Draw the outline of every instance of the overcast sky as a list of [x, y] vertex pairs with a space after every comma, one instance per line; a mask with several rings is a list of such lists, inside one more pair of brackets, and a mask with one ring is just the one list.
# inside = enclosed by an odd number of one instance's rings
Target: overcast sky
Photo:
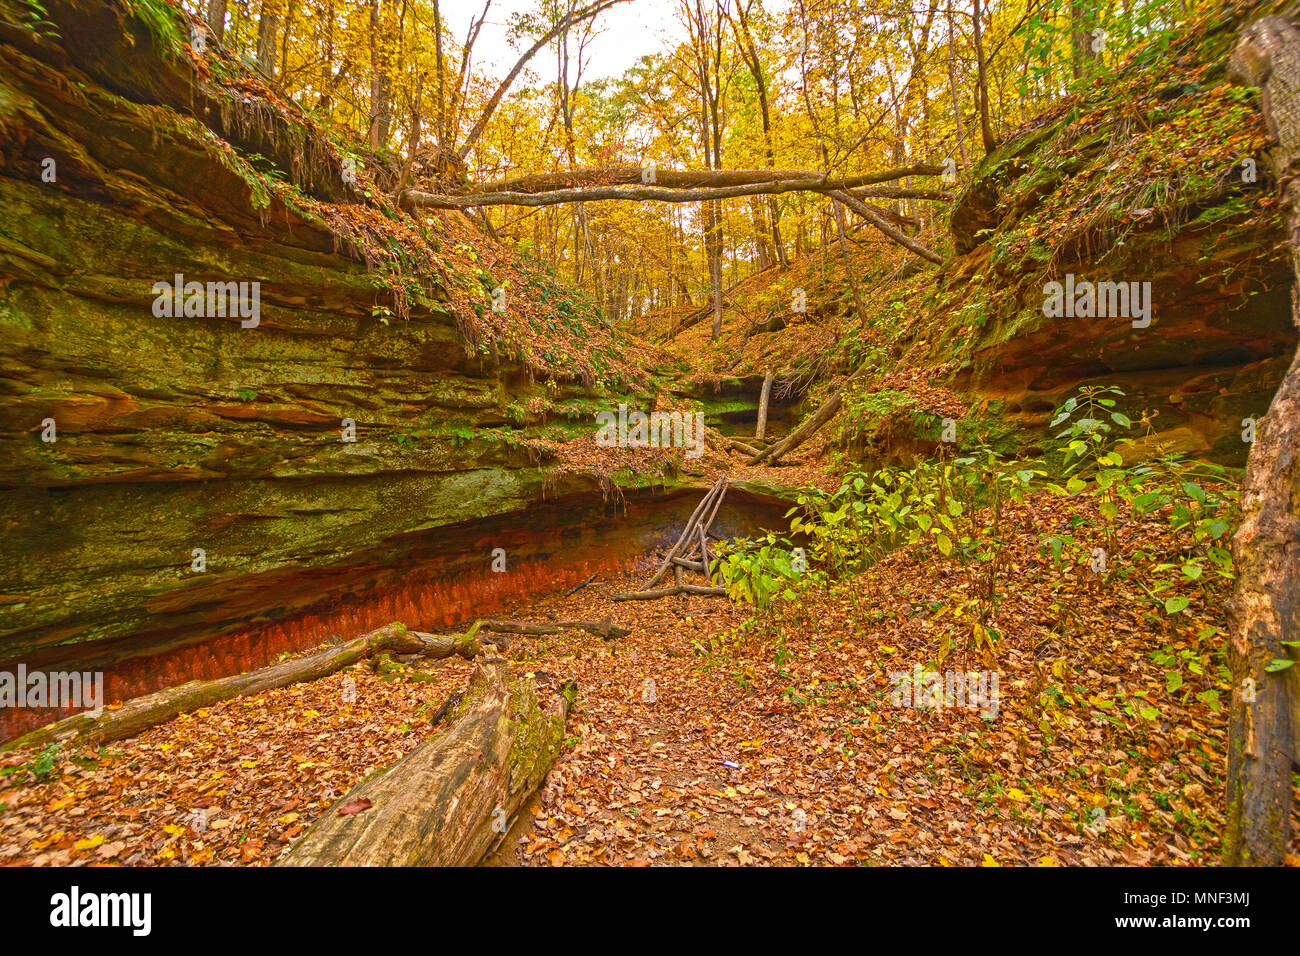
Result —
[[[642, 56], [670, 48], [685, 37], [685, 29], [677, 23], [675, 0], [629, 0], [597, 16], [596, 23], [599, 33], [588, 45], [583, 80], [617, 76], [633, 65]], [[534, 9], [536, 0], [494, 0], [485, 25], [474, 49], [476, 73], [486, 72], [497, 79], [503, 77], [522, 52], [522, 48], [510, 45], [506, 36], [506, 28], [513, 13]], [[482, 11], [484, 0], [451, 0], [443, 3], [443, 17], [459, 43], [464, 41], [472, 18]], [[554, 54], [548, 57], [545, 49], [536, 55], [529, 66], [547, 81], [554, 79]]]

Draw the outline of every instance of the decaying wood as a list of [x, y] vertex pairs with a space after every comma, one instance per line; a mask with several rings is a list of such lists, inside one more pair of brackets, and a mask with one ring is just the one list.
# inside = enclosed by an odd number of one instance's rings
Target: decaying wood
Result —
[[579, 629], [607, 640], [617, 639], [630, 634], [630, 630], [614, 626], [609, 618], [598, 621], [585, 621], [575, 620], [541, 624], [488, 620], [477, 622], [480, 629], [488, 632], [533, 635], [547, 635], [560, 633], [567, 629]]
[[842, 392], [837, 392], [829, 399], [811, 416], [793, 432], [780, 442], [770, 447], [752, 459], [749, 464], [758, 464], [768, 460], [774, 461], [800, 445], [835, 416], [842, 404]]
[[687, 542], [694, 526], [705, 509], [722, 488], [725, 483], [725, 479], [719, 479], [700, 502], [689, 518], [680, 536], [654, 574], [637, 589], [642, 592], [653, 587], [662, 577], [671, 566], [672, 558], [677, 555], [683, 544]]
[[[676, 542], [657, 571], [636, 591], [613, 595], [612, 601], [649, 600], [680, 594], [691, 594], [711, 596], [725, 596], [725, 589], [711, 586], [710, 561], [707, 538], [711, 526], [729, 486], [728, 480], [724, 477], [714, 484], [692, 513]], [[686, 582], [683, 575], [683, 569], [698, 571], [710, 579], [710, 586], [693, 585]], [[670, 566], [674, 570], [675, 585], [665, 588], [653, 588]]]
[[448, 729], [425, 741], [394, 765], [360, 784], [331, 807], [275, 865], [284, 866], [467, 866], [479, 863], [506, 831], [527, 797], [542, 784], [560, 749], [573, 685], [566, 685], [550, 706], [542, 706], [533, 677], [511, 673], [504, 659], [479, 656], [474, 675]]
[[[1300, 666], [1269, 671], [1271, 662], [1295, 657], [1290, 649], [1300, 638], [1300, 355], [1298, 351], [1273, 398], [1262, 429], [1250, 451], [1241, 498], [1243, 519], [1232, 541], [1237, 574], [1230, 609], [1232, 629], [1233, 700], [1230, 714], [1227, 801], [1223, 862], [1229, 865], [1281, 865], [1291, 836], [1292, 768], [1300, 758]], [[1285, 20], [1270, 15], [1245, 28], [1232, 54], [1229, 71], [1235, 80], [1261, 88], [1263, 115], [1277, 145], [1270, 158], [1288, 217], [1293, 268], [1300, 282], [1300, 92], [1300, 32]], [[1293, 289], [1292, 320], [1300, 326], [1300, 300]]]
[[565, 592], [563, 596], [568, 597], [592, 583], [597, 577], [600, 572], [596, 572], [574, 587]]
[[804, 169], [677, 170], [626, 166], [580, 169], [533, 174], [474, 187], [472, 194], [512, 193], [533, 194], [585, 188], [625, 185], [646, 185], [668, 188], [694, 189], [766, 184], [771, 182], [816, 181], [832, 189], [856, 189], [914, 176], [941, 175], [946, 167], [930, 164], [918, 164], [876, 173], [846, 177]]
[[210, 681], [193, 681], [126, 701], [120, 707], [106, 708], [99, 715], [78, 714], [39, 728], [4, 745], [2, 749], [42, 745], [58, 740], [73, 740], [86, 743], [105, 743], [130, 737], [177, 716], [221, 701], [319, 678], [381, 652], [420, 653], [436, 656], [448, 656], [454, 653], [472, 657], [476, 649], [463, 641], [440, 639], [429, 645], [417, 635], [396, 622], [309, 656], [261, 668], [247, 673]]
[[706, 431], [706, 441], [710, 446], [723, 451], [733, 449], [751, 457], [761, 453], [760, 449], [740, 441], [711, 431]]
[[616, 601], [641, 600], [651, 600], [681, 594], [691, 594], [705, 596], [726, 596], [726, 588], [719, 587], [694, 585], [684, 583], [665, 588], [638, 591], [613, 595], [609, 600]]

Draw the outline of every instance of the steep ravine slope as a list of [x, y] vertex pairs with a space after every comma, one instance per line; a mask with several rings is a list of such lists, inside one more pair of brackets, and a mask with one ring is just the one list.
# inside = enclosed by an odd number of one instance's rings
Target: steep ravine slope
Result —
[[[852, 459], [873, 464], [931, 454], [940, 441], [943, 417], [953, 417], [964, 448], [986, 441], [1008, 454], [1042, 447], [1051, 409], [1084, 384], [1116, 384], [1127, 392], [1121, 406], [1136, 423], [1146, 451], [1178, 451], [1239, 466], [1246, 458], [1242, 419], [1262, 417], [1297, 344], [1290, 318], [1291, 269], [1264, 154], [1268, 144], [1253, 92], [1228, 82], [1226, 54], [1240, 26], [1276, 5], [1241, 1], [1206, 10], [1202, 23], [1165, 47], [1156, 42], [1003, 138], [997, 150], [963, 173], [943, 231], [927, 237], [949, 258], [936, 269], [867, 230], [854, 236], [847, 252], [863, 303], [863, 316], [854, 315], [853, 293], [838, 249], [756, 275], [730, 291], [723, 339], [711, 345], [704, 324], [676, 337], [673, 348], [696, 365], [699, 378], [756, 396], [765, 366], [781, 379], [820, 383], [804, 407], [815, 407], [827, 388], [848, 385], [835, 430], [840, 448]], [[1046, 288], [1072, 281], [1136, 283], [1151, 303], [1149, 323], [1137, 316], [1045, 315]], [[793, 291], [806, 292], [807, 312], [790, 313]], [[777, 331], [754, 331], [758, 322], [778, 325]]]
[[[188, 45], [189, 24], [163, 0], [53, 1], [40, 29], [24, 29], [32, 8], [15, 0], [0, 0], [0, 605], [0, 661], [91, 666], [234, 634], [261, 658], [287, 648], [247, 637], [251, 630], [308, 610], [322, 620], [377, 590], [400, 591], [407, 575], [423, 587], [463, 572], [488, 573], [492, 548], [508, 543], [511, 570], [555, 550], [565, 506], [597, 509], [618, 484], [674, 483], [681, 455], [650, 476], [559, 468], [553, 447], [556, 413], [591, 432], [592, 409], [642, 391], [644, 347], [609, 328], [581, 300], [479, 233], [459, 214], [410, 218], [382, 199], [364, 161], [355, 184], [345, 181], [348, 142], [318, 127], [215, 47], [197, 55]], [[157, 315], [154, 283], [260, 282], [259, 319]], [[510, 290], [506, 311], [492, 312], [489, 291], [500, 284]], [[215, 675], [180, 669], [173, 678]], [[256, 664], [236, 657], [214, 667]]]

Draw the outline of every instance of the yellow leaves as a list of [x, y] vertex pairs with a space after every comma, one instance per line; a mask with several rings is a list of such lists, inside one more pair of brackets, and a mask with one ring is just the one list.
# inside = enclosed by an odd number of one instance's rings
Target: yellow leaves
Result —
[[284, 825], [288, 825], [292, 824], [298, 820], [300, 816], [297, 812], [290, 812], [280, 816], [277, 821]]
[[82, 851], [94, 849], [104, 843], [105, 837], [101, 834], [97, 834], [87, 839], [76, 841], [74, 844], [74, 850]]
[[44, 808], [46, 812], [56, 812], [69, 806], [75, 802], [75, 797], [70, 795], [62, 799], [57, 800], [53, 800], [46, 804]]
[[1040, 858], [1037, 865], [1040, 867], [1060, 867], [1060, 863], [1051, 855], [1045, 855]]
[[983, 867], [1000, 867], [1001, 865], [994, 857], [987, 853], [986, 852], [980, 865]]
[[1030, 798], [1021, 790], [1013, 787], [1008, 789], [1007, 793], [1007, 797], [1012, 800], [1018, 802], [1027, 802]]
[[257, 767], [260, 761], [252, 760], [254, 761], [247, 761], [241, 762], [240, 767], [246, 769], [251, 769]]
[[311, 718], [314, 717], [319, 717], [321, 716], [320, 712], [313, 709], [306, 709], [302, 711], [302, 716]]
[[167, 824], [162, 828], [164, 833], [174, 836], [184, 834], [185, 829], [174, 824]]

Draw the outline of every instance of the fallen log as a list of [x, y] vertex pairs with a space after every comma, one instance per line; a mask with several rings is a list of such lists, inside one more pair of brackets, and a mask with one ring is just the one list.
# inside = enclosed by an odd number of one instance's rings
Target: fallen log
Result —
[[553, 624], [525, 624], [493, 620], [475, 622], [465, 633], [435, 635], [407, 630], [401, 623], [394, 623], [317, 653], [226, 678], [207, 681], [192, 681], [132, 699], [94, 715], [83, 713], [56, 721], [0, 746], [0, 752], [20, 747], [41, 746], [61, 739], [96, 744], [124, 739], [183, 714], [223, 701], [301, 682], [315, 680], [367, 658], [383, 653], [416, 654], [433, 660], [454, 656], [471, 659], [492, 641], [478, 637], [479, 631], [530, 635], [557, 634], [568, 628], [577, 628], [610, 641], [631, 633], [606, 619], [601, 621], [564, 621]]
[[418, 746], [397, 763], [359, 785], [331, 807], [275, 865], [280, 866], [467, 866], [480, 862], [506, 831], [525, 799], [540, 786], [559, 752], [574, 685], [566, 683], [554, 703], [544, 708], [532, 677], [511, 674], [503, 659], [479, 657], [475, 673], [448, 729]]
[[769, 459], [773, 461], [797, 447], [835, 416], [842, 404], [842, 392], [837, 392], [829, 399], [811, 416], [793, 432], [780, 442], [770, 447], [752, 459], [748, 464], [755, 465]]
[[486, 620], [477, 622], [477, 627], [488, 632], [533, 635], [547, 635], [560, 633], [567, 629], [579, 629], [607, 640], [611, 640], [627, 636], [632, 631], [613, 625], [609, 618], [598, 621], [562, 621], [551, 624], [539, 624]]
[[71, 716], [37, 729], [3, 745], [0, 751], [21, 747], [38, 746], [59, 740], [74, 740], [93, 744], [125, 739], [182, 714], [229, 699], [250, 695], [300, 682], [315, 680], [369, 657], [383, 652], [418, 653], [441, 658], [455, 654], [472, 657], [478, 648], [471, 636], [457, 635], [435, 638], [409, 631], [401, 623], [393, 623], [318, 653], [225, 678], [209, 681], [193, 681], [129, 700], [118, 707], [102, 710], [97, 716], [86, 713]]
[[[774, 181], [813, 180], [829, 188], [855, 189], [916, 175], [938, 175], [944, 172], [944, 166], [920, 164], [863, 175], [853, 176], [834, 175], [814, 170], [796, 169], [676, 170], [655, 168], [652, 185], [671, 188], [713, 188], [730, 186], [762, 184]], [[524, 175], [516, 178], [478, 185], [472, 188], [471, 193], [539, 193], [598, 186], [627, 185], [646, 185], [648, 171], [645, 167], [625, 165], [595, 169], [580, 169]]]
[[934, 263], [942, 265], [945, 261], [944, 257], [893, 227], [887, 220], [887, 211], [854, 197], [851, 193], [840, 190], [830, 192], [831, 197], [839, 201], [866, 220], [884, 235], [920, 256]]
[[695, 585], [682, 583], [665, 588], [637, 591], [613, 595], [609, 600], [616, 601], [639, 600], [650, 600], [680, 594], [691, 594], [705, 596], [726, 596], [726, 588]]

